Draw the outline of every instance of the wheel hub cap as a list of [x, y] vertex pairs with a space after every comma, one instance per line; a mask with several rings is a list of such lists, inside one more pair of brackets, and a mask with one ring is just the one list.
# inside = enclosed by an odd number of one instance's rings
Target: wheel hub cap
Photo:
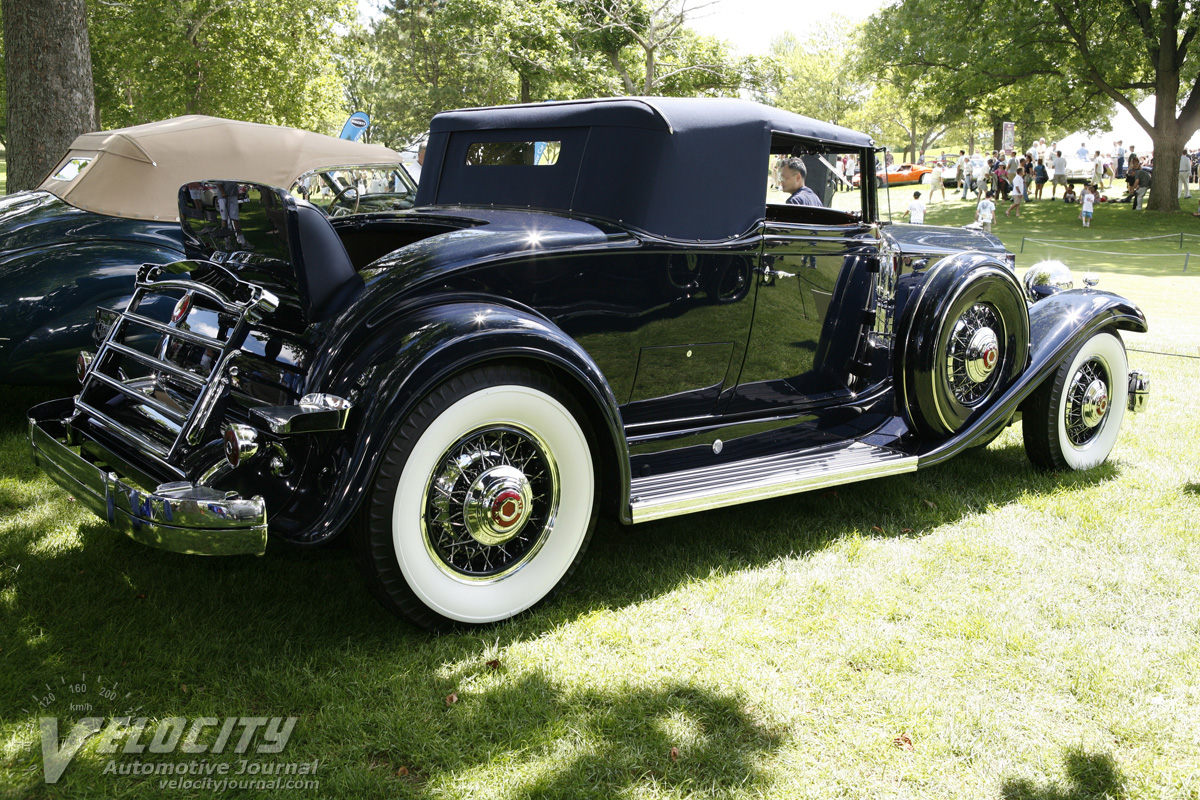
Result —
[[991, 376], [999, 360], [1000, 353], [998, 336], [991, 328], [985, 327], [975, 331], [968, 344], [965, 361], [965, 367], [967, 375], [973, 382], [978, 384], [986, 382]]
[[532, 504], [532, 488], [526, 476], [514, 466], [502, 465], [485, 470], [472, 484], [467, 493], [464, 505], [464, 517], [469, 535], [481, 544], [493, 546], [509, 541], [519, 533], [530, 515]]
[[1088, 386], [1084, 393], [1082, 408], [1082, 420], [1085, 427], [1092, 428], [1098, 426], [1103, 419], [1108, 409], [1109, 398], [1107, 386], [1103, 380], [1097, 379]]

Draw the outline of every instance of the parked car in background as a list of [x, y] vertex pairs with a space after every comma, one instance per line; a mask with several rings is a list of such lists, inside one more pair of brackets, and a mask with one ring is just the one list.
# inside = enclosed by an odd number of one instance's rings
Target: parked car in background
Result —
[[[1012, 253], [987, 232], [881, 222], [877, 191], [838, 192], [830, 175], [837, 157], [850, 155], [873, 175], [877, 150], [870, 136], [769, 107], [734, 99], [624, 98], [460, 110], [435, 116], [415, 209], [330, 218], [282, 188], [246, 184], [239, 237], [220, 236], [195, 214], [192, 189], [180, 193], [187, 261], [141, 269], [129, 308], [104, 316], [98, 350], [81, 355], [79, 394], [30, 409], [30, 438], [35, 461], [78, 500], [139, 542], [177, 552], [211, 554], [263, 553], [269, 536], [308, 547], [346, 537], [372, 592], [392, 612], [431, 629], [504, 620], [552, 596], [578, 566], [599, 514], [632, 524], [922, 469], [985, 444], [1021, 415], [1027, 452], [1041, 469], [1087, 469], [1108, 458], [1126, 410], [1145, 400], [1145, 379], [1129, 372], [1120, 331], [1145, 331], [1147, 321], [1132, 302], [1092, 287], [1073, 289], [1066, 268], [1039, 266], [1018, 281]], [[767, 202], [768, 164], [778, 157], [801, 159], [821, 207]], [[169, 323], [146, 320], [140, 309], [159, 297], [174, 304]], [[130, 336], [159, 336], [150, 355], [127, 346]]]
[[[1067, 159], [1066, 175], [1068, 185], [1089, 183], [1093, 180], [1094, 174], [1094, 163], [1090, 160], [1071, 157]], [[1048, 171], [1052, 179], [1054, 174], [1052, 164]]]
[[[120, 307], [133, 295], [135, 275], [143, 263], [165, 264], [185, 257], [178, 215], [179, 185], [205, 178], [234, 178], [289, 188], [332, 215], [412, 207], [416, 191], [393, 150], [298, 130], [201, 116], [188, 116], [128, 128], [81, 135], [39, 188], [0, 198], [0, 384], [68, 383], [79, 350], [91, 346], [97, 305]], [[234, 236], [216, 196], [209, 190], [207, 212], [214, 229]], [[165, 319], [170, 307], [156, 311]]]
[[[889, 185], [898, 185], [912, 183], [930, 184], [932, 168], [921, 164], [904, 163], [877, 170], [876, 174], [881, 183], [885, 182]], [[855, 186], [859, 185], [859, 174], [852, 179]]]
[[[986, 159], [979, 153], [968, 156], [971, 167], [973, 183], [983, 179], [987, 171]], [[947, 157], [943, 173], [943, 181], [946, 186], [958, 186], [957, 167], [957, 157]]]

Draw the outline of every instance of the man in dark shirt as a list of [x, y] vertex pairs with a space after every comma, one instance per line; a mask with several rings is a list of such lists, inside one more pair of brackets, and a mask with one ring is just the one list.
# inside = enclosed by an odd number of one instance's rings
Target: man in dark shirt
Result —
[[1130, 187], [1134, 195], [1132, 209], [1137, 210], [1143, 206], [1144, 195], [1150, 187], [1152, 178], [1151, 173], [1141, 168], [1140, 162], [1137, 167], [1131, 174], [1133, 181]]
[[783, 161], [780, 168], [781, 182], [781, 188], [791, 194], [785, 203], [819, 207], [823, 207], [823, 203], [814, 191], [805, 185], [807, 171], [804, 163], [800, 158], [792, 157]]

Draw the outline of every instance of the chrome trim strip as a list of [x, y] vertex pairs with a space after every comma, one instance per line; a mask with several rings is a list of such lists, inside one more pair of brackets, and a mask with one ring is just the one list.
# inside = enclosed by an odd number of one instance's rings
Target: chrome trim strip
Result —
[[631, 515], [634, 523], [642, 522], [823, 488], [868, 479], [916, 471], [919, 459], [890, 449], [854, 442], [845, 445], [813, 451], [794, 452], [643, 478], [635, 478], [631, 485]]

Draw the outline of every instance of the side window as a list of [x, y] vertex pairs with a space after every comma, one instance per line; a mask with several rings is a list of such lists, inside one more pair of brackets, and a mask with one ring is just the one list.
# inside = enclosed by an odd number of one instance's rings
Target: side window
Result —
[[864, 206], [861, 167], [863, 161], [861, 153], [833, 151], [818, 145], [785, 145], [775, 147], [778, 152], [771, 154], [767, 168], [766, 192], [767, 218], [786, 221], [848, 222], [862, 217]]

